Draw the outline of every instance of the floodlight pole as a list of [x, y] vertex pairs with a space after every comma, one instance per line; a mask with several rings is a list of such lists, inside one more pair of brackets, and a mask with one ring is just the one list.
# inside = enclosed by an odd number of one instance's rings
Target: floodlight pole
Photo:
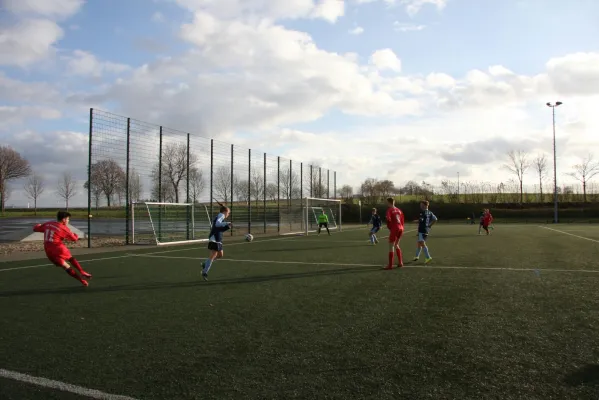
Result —
[[558, 201], [557, 190], [556, 155], [556, 144], [555, 121], [555, 108], [559, 106], [564, 103], [558, 101], [554, 104], [550, 103], [551, 102], [546, 103], [547, 106], [552, 108], [552, 115], [553, 139], [554, 173], [554, 223], [557, 224], [558, 222]]

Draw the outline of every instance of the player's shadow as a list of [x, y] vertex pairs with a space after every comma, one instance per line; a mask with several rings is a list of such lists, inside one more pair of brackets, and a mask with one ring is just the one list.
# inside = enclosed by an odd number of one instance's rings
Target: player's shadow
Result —
[[[122, 285], [118, 285], [105, 287], [94, 287], [91, 281], [89, 287], [76, 286], [64, 288], [56, 289], [22, 290], [0, 292], [0, 298], [4, 297], [36, 295], [73, 294], [79, 294], [107, 292], [135, 291], [169, 289], [176, 289], [194, 287], [247, 284], [312, 277], [320, 276], [365, 273], [369, 273], [381, 271], [381, 267], [349, 267], [345, 268], [284, 274], [278, 274], [240, 278], [223, 279], [219, 279], [204, 281], [198, 276], [198, 281], [189, 281], [181, 282]], [[101, 276], [98, 276], [94, 279], [101, 280]]]
[[599, 386], [599, 365], [595, 364], [589, 364], [565, 376], [564, 381], [568, 386]]

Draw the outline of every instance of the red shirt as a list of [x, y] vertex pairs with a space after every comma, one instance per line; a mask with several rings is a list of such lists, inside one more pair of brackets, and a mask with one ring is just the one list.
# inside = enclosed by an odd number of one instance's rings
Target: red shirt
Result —
[[485, 225], [489, 225], [493, 220], [493, 218], [491, 214], [489, 213], [484, 216], [483, 222]]
[[402, 211], [398, 208], [394, 206], [389, 207], [386, 213], [386, 217], [387, 225], [388, 229], [393, 230], [403, 230], [404, 224], [404, 215]]
[[39, 232], [44, 233], [44, 246], [55, 247], [59, 247], [64, 246], [63, 240], [68, 240], [76, 242], [79, 239], [77, 235], [70, 231], [67, 225], [60, 222], [55, 221], [51, 221], [43, 224], [36, 225], [33, 229], [35, 232]]

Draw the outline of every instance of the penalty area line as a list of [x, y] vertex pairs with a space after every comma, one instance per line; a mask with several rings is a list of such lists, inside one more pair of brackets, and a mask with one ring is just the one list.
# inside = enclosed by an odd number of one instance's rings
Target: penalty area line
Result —
[[66, 392], [68, 392], [94, 399], [113, 400], [136, 400], [136, 399], [128, 396], [118, 395], [107, 393], [97, 390], [83, 387], [62, 382], [41, 377], [38, 377], [4, 369], [0, 369], [0, 377], [34, 385]]
[[599, 240], [588, 238], [583, 236], [577, 235], [567, 232], [552, 228], [542, 226], [538, 226], [541, 228], [553, 231], [567, 235], [575, 237], [580, 239], [587, 240], [592, 242], [599, 243]]
[[[411, 269], [428, 269], [432, 270], [437, 269], [472, 270], [505, 271], [519, 271], [538, 272], [542, 271], [546, 272], [585, 273], [598, 274], [599, 270], [573, 269], [558, 269], [536, 268], [523, 268], [501, 267], [477, 267], [434, 265], [411, 265], [407, 264], [402, 268]], [[226, 262], [255, 263], [272, 264], [307, 265], [340, 266], [359, 267], [378, 267], [382, 268], [382, 264], [341, 263], [321, 262], [288, 261], [268, 260], [252, 260], [228, 258], [220, 258], [217, 263]], [[144, 254], [131, 254], [132, 257], [164, 258], [167, 259], [183, 259], [200, 261], [206, 257], [165, 256]]]

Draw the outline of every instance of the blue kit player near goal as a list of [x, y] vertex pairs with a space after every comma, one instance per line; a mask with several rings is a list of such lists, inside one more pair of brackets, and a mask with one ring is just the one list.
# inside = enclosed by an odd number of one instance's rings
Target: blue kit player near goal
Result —
[[372, 211], [372, 215], [369, 224], [372, 224], [372, 227], [370, 231], [370, 241], [373, 245], [378, 243], [379, 242], [377, 236], [376, 238], [376, 233], [380, 230], [382, 225], [382, 221], [380, 216], [377, 212], [377, 208], [373, 208]]
[[223, 233], [231, 228], [231, 223], [224, 220], [230, 215], [230, 208], [221, 205], [219, 214], [212, 220], [212, 227], [209, 236], [208, 248], [211, 252], [209, 258], [202, 263], [202, 276], [204, 280], [208, 281], [208, 273], [215, 260], [224, 256], [223, 243], [222, 245]]

